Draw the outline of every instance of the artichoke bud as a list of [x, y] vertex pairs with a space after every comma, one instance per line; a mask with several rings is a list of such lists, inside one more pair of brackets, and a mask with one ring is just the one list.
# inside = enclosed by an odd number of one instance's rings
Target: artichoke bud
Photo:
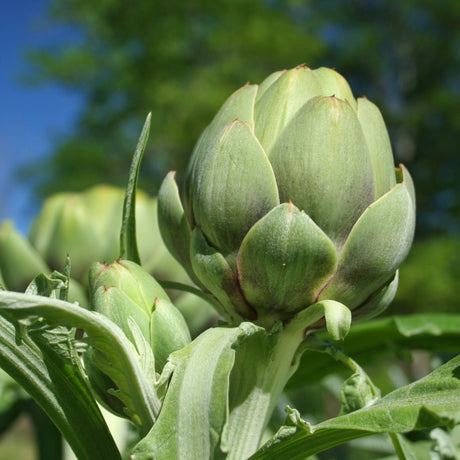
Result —
[[66, 254], [70, 255], [72, 262], [72, 276], [79, 280], [83, 280], [91, 263], [98, 259], [100, 252], [100, 243], [95, 230], [92, 225], [89, 213], [82, 200], [80, 195], [75, 193], [62, 193], [53, 196], [46, 201], [41, 212], [32, 225], [29, 237], [32, 244], [44, 257], [50, 267], [62, 271]]
[[6, 288], [13, 291], [23, 292], [36, 275], [43, 272], [48, 273], [50, 270], [36, 249], [31, 246], [27, 239], [17, 232], [12, 222], [6, 221], [0, 225], [0, 269], [5, 287]]
[[190, 334], [186, 323], [181, 313], [170, 301], [166, 293], [153, 277], [140, 266], [133, 262], [120, 259], [110, 264], [100, 263], [94, 263], [90, 270], [89, 277], [91, 305], [94, 310], [108, 317], [121, 328], [132, 343], [136, 345], [136, 338], [130, 324], [130, 318], [135, 321], [145, 340], [152, 348], [155, 359], [155, 368], [160, 372], [170, 353], [183, 347], [190, 342]]
[[415, 196], [410, 175], [402, 165], [395, 170], [391, 147], [385, 124], [378, 108], [365, 98], [356, 99], [345, 79], [334, 70], [323, 68], [312, 70], [304, 66], [274, 73], [259, 85], [247, 85], [230, 96], [200, 138], [194, 150], [184, 178], [183, 189], [179, 190], [171, 172], [160, 189], [158, 211], [160, 231], [169, 250], [221, 304], [220, 313], [230, 322], [249, 320], [265, 326], [291, 318], [315, 303], [330, 300], [344, 304], [351, 310], [366, 312], [365, 317], [381, 312], [392, 299], [397, 284], [395, 274], [411, 247], [415, 222]]
[[[97, 260], [114, 261], [119, 255], [119, 234], [121, 225], [124, 195], [124, 189], [103, 185], [99, 185], [81, 192], [56, 194], [46, 200], [41, 211], [32, 225], [29, 237], [31, 243], [53, 269], [62, 271], [65, 255], [69, 254], [72, 261], [72, 276], [80, 282], [85, 282], [90, 265]], [[156, 215], [156, 199], [149, 198], [143, 191], [138, 191], [136, 204], [137, 208], [136, 213], [139, 235], [139, 249], [141, 257], [150, 269], [158, 265], [161, 253], [166, 251], [159, 250], [158, 238], [152, 239], [152, 235], [158, 235], [157, 221], [150, 216]]]

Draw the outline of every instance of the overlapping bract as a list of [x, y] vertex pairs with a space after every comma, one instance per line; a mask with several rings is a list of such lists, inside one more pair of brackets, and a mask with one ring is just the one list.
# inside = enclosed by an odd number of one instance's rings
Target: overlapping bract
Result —
[[159, 224], [165, 244], [192, 276], [220, 301], [223, 315], [232, 322], [248, 319], [267, 325], [278, 319], [286, 319], [317, 301], [328, 299], [336, 300], [362, 314], [376, 315], [392, 300], [397, 286], [397, 269], [406, 256], [412, 243], [415, 219], [415, 195], [410, 175], [402, 165], [395, 170], [390, 143], [384, 122], [378, 108], [365, 98], [355, 99], [345, 79], [335, 71], [324, 68], [314, 70], [302, 66], [274, 73], [259, 85], [246, 85], [229, 98], [203, 133], [194, 150], [185, 178], [182, 200], [172, 172], [165, 179], [159, 193]]

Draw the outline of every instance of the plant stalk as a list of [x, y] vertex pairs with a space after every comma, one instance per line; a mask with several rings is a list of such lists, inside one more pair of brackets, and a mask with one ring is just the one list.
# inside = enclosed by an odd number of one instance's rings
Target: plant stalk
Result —
[[299, 362], [297, 352], [302, 341], [304, 327], [300, 328], [296, 325], [289, 324], [273, 335], [268, 334], [264, 343], [249, 343], [246, 350], [237, 357], [231, 379], [230, 410], [229, 420], [224, 430], [222, 445], [223, 449], [228, 451], [227, 460], [242, 460], [250, 457], [258, 448], [264, 432], [279, 398], [287, 382], [296, 370]]

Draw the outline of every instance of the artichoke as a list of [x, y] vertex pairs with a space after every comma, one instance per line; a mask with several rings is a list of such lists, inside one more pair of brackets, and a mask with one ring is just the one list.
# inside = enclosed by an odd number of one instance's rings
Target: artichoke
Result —
[[[33, 223], [29, 237], [31, 244], [44, 258], [50, 267], [62, 271], [66, 254], [69, 253], [72, 263], [72, 275], [81, 282], [85, 283], [90, 265], [95, 261], [111, 262], [119, 257], [119, 236], [121, 224], [124, 195], [123, 189], [105, 185], [98, 185], [81, 192], [67, 192], [56, 194], [47, 199], [41, 211]], [[168, 266], [167, 252], [163, 247], [160, 238], [154, 238], [158, 234], [157, 221], [150, 216], [156, 213], [156, 198], [151, 198], [141, 191], [137, 192], [136, 212], [140, 255], [144, 266], [148, 271]]]
[[133, 262], [126, 260], [119, 259], [109, 264], [96, 262], [91, 267], [89, 274], [89, 284], [91, 308], [109, 318], [118, 325], [132, 342], [136, 345], [136, 338], [131, 321], [135, 322], [138, 329], [152, 348], [155, 358], [155, 368], [160, 373], [170, 353], [186, 346], [191, 340], [189, 330], [181, 312], [171, 303], [167, 294], [153, 277], [140, 266]]
[[[139, 365], [154, 376], [156, 372], [160, 374], [170, 354], [188, 345], [191, 340], [189, 329], [181, 313], [170, 301], [166, 293], [151, 275], [140, 266], [131, 261], [119, 259], [109, 264], [96, 262], [90, 267], [89, 276], [90, 303], [93, 310], [107, 317], [120, 327], [124, 334], [133, 344], [138, 352]], [[122, 417], [129, 415], [123, 402], [119, 395], [117, 386], [105, 372], [104, 368], [105, 364], [96, 350], [90, 347], [84, 356], [86, 372], [99, 400], [105, 408]]]
[[174, 171], [168, 174], [160, 188], [158, 210], [160, 230], [166, 246], [199, 285], [218, 300], [221, 314], [233, 324], [246, 319], [267, 327], [279, 320], [287, 320], [319, 300], [335, 300], [347, 306], [354, 314], [373, 316], [383, 310], [393, 299], [397, 286], [397, 270], [411, 247], [415, 223], [415, 196], [411, 176], [402, 164], [395, 170], [389, 137], [381, 114], [375, 105], [365, 98], [355, 99], [346, 80], [334, 70], [323, 68], [312, 70], [304, 66], [271, 74], [259, 85], [246, 85], [231, 95], [198, 140], [184, 177], [182, 195], [176, 184]]

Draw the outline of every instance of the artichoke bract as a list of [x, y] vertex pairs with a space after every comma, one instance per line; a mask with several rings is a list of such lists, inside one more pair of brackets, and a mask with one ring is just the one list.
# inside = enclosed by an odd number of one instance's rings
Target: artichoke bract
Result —
[[312, 70], [304, 66], [273, 73], [259, 85], [246, 85], [231, 95], [198, 140], [186, 171], [182, 193], [177, 188], [174, 171], [168, 174], [160, 188], [158, 210], [160, 230], [166, 246], [201, 286], [213, 294], [220, 303], [222, 315], [230, 322], [249, 320], [265, 326], [290, 318], [316, 302], [329, 299], [342, 303], [356, 314], [372, 316], [383, 310], [393, 299], [397, 286], [397, 270], [409, 251], [413, 238], [415, 222], [415, 195], [411, 177], [404, 166], [394, 167], [390, 141], [381, 113], [375, 105], [365, 98], [355, 99], [346, 80], [334, 70], [323, 68]]

